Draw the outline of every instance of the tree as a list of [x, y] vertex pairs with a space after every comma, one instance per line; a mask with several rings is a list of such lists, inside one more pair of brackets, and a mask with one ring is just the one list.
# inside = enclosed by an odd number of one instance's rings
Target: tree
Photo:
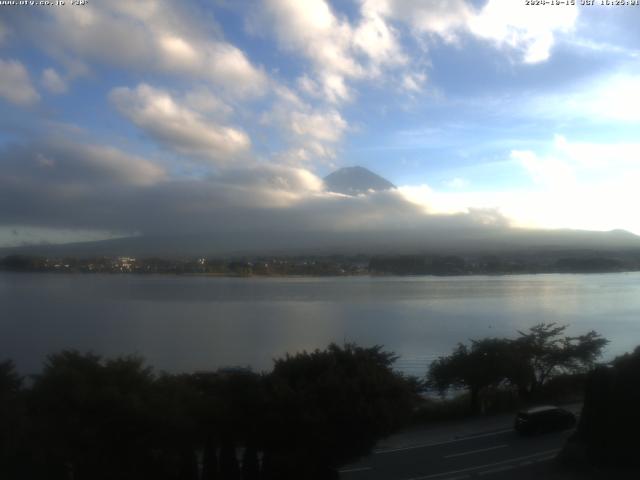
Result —
[[551, 378], [557, 375], [567, 373], [573, 374], [585, 372], [592, 368], [608, 341], [594, 331], [576, 337], [562, 336], [568, 326], [557, 326], [553, 323], [541, 323], [530, 328], [528, 332], [519, 332], [520, 337], [514, 340], [505, 338], [489, 338], [471, 341], [471, 345], [458, 344], [450, 355], [441, 357], [431, 363], [428, 374], [428, 384], [443, 392], [450, 387], [462, 387], [470, 390], [470, 410], [475, 413], [479, 411], [481, 391], [490, 386], [496, 386], [507, 382], [518, 387], [519, 394], [525, 398], [530, 398]]
[[258, 480], [260, 477], [260, 470], [258, 456], [258, 452], [255, 446], [247, 446], [244, 451], [242, 461], [242, 480]]
[[568, 460], [572, 458], [579, 461], [585, 460], [593, 464], [618, 468], [630, 468], [629, 473], [636, 472], [640, 465], [640, 457], [638, 453], [638, 431], [640, 431], [640, 373], [640, 345], [632, 352], [616, 358], [610, 365], [597, 368], [589, 374], [586, 388], [584, 404], [576, 432], [570, 439], [564, 451], [564, 457]]
[[526, 332], [519, 331], [520, 337], [514, 341], [515, 364], [519, 367], [511, 379], [513, 383], [518, 385], [521, 392], [531, 396], [553, 376], [562, 373], [576, 373], [585, 372], [592, 368], [602, 352], [608, 341], [594, 331], [575, 337], [563, 336], [568, 325], [559, 326], [554, 323], [541, 323], [532, 327]]
[[301, 353], [276, 360], [272, 374], [268, 377], [268, 406], [264, 436], [265, 454], [263, 460], [263, 478], [285, 478], [326, 479], [337, 478], [337, 467], [370, 452], [377, 441], [399, 427], [411, 413], [416, 395], [413, 384], [390, 368], [396, 358], [394, 354], [383, 351], [382, 347], [362, 348], [349, 343], [341, 347], [332, 343], [326, 350]]
[[28, 271], [41, 270], [45, 269], [46, 265], [45, 259], [41, 257], [15, 254], [7, 256], [0, 260], [0, 269], [4, 269], [12, 271]]
[[0, 363], [0, 400], [4, 401], [9, 398], [15, 397], [20, 390], [22, 385], [22, 377], [16, 372], [15, 365], [12, 360], [6, 360]]
[[[148, 444], [154, 454], [153, 468], [158, 472], [153, 477], [158, 479], [179, 480], [195, 478], [197, 471], [196, 451], [203, 448], [207, 463], [217, 457], [207, 450], [202, 430], [211, 427], [208, 423], [201, 422], [200, 408], [203, 402], [199, 391], [193, 386], [191, 375], [182, 374], [172, 375], [164, 373], [155, 379], [151, 388], [151, 394], [145, 404], [150, 424], [149, 427], [151, 440]], [[207, 479], [214, 478], [210, 474], [209, 465], [206, 465]]]
[[255, 459], [257, 469], [257, 449], [261, 442], [262, 426], [265, 413], [266, 398], [264, 376], [244, 369], [226, 369], [213, 372], [205, 372], [188, 375], [189, 381], [197, 393], [199, 398], [194, 416], [198, 426], [200, 440], [203, 444], [204, 452], [203, 467], [206, 478], [230, 478], [238, 478], [240, 474], [236, 454], [236, 447], [244, 447], [248, 463], [243, 462], [243, 469], [253, 470], [253, 466], [249, 465]]
[[31, 416], [36, 428], [35, 437], [41, 441], [35, 447], [40, 453], [47, 478], [103, 479], [110, 478], [130, 479], [140, 477], [142, 472], [149, 471], [153, 462], [153, 444], [155, 440], [149, 407], [154, 377], [150, 369], [144, 366], [142, 360], [136, 357], [127, 357], [106, 361], [91, 353], [83, 354], [73, 351], [65, 351], [49, 356], [42, 374], [37, 376], [30, 394]]
[[[0, 477], [14, 479], [47, 478], [53, 480], [152, 479], [156, 480], [227, 479], [338, 479], [336, 467], [369, 452], [378, 440], [403, 424], [412, 412], [416, 399], [417, 383], [393, 371], [395, 356], [379, 347], [361, 348], [351, 344], [340, 347], [332, 344], [325, 350], [299, 354], [276, 360], [273, 373], [260, 375], [241, 369], [189, 374], [155, 374], [138, 356], [106, 359], [94, 354], [65, 351], [49, 356], [40, 375], [35, 376], [31, 389], [23, 389], [12, 362], [0, 363]], [[25, 424], [13, 422], [24, 417]], [[242, 464], [237, 463], [242, 451]]]
[[488, 338], [480, 340], [472, 340], [469, 348], [460, 342], [451, 355], [440, 357], [431, 364], [428, 374], [428, 384], [439, 389], [442, 393], [450, 387], [461, 387], [469, 389], [470, 395], [470, 410], [474, 413], [479, 412], [479, 403], [481, 390], [486, 387], [498, 384], [507, 377], [507, 370], [511, 344], [510, 340], [497, 338]]
[[23, 403], [22, 378], [17, 372], [11, 360], [0, 362], [0, 478], [15, 478], [25, 462], [25, 440], [26, 414]]

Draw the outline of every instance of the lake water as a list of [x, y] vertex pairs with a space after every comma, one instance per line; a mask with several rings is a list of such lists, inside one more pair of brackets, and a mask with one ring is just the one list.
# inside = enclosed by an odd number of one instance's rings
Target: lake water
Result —
[[612, 341], [606, 351], [606, 358], [631, 350], [640, 343], [640, 273], [577, 275], [556, 274], [483, 277], [360, 277], [334, 278], [226, 278], [174, 276], [37, 274], [0, 273], [0, 359], [13, 358], [22, 373], [38, 373], [47, 354], [68, 348], [108, 355], [140, 354], [155, 368], [173, 372], [207, 370], [225, 366], [249, 366], [257, 370], [270, 370], [273, 358], [305, 349], [323, 348], [331, 342], [353, 341], [363, 346], [381, 344], [401, 356], [396, 367], [406, 372], [421, 375], [436, 356], [448, 353], [457, 342], [489, 336], [515, 336], [521, 330], [543, 321], [569, 324], [569, 334], [579, 334], [594, 329]]

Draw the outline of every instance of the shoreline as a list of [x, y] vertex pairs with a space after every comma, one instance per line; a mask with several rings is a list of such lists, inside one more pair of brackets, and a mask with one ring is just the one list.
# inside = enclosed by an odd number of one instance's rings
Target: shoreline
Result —
[[640, 269], [601, 271], [556, 271], [552, 270], [490, 273], [492, 272], [439, 274], [429, 273], [403, 274], [395, 273], [373, 273], [369, 272], [346, 274], [328, 274], [324, 275], [294, 274], [241, 274], [208, 272], [204, 273], [194, 272], [167, 272], [89, 271], [72, 270], [68, 269], [36, 270], [18, 270], [0, 269], [0, 273], [32, 274], [37, 273], [67, 275], [112, 275], [141, 276], [174, 276], [197, 277], [230, 278], [332, 278], [367, 277], [374, 278], [397, 277], [403, 278], [428, 277], [444, 278], [455, 277], [495, 277], [529, 275], [548, 275], [552, 274], [565, 275], [586, 275], [635, 273], [640, 272]]

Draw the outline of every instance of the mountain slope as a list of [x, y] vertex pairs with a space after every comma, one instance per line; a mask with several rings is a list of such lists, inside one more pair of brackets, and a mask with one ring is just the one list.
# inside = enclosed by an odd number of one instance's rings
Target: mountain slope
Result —
[[324, 181], [328, 191], [350, 195], [356, 195], [368, 192], [370, 190], [378, 191], [383, 190], [395, 189], [396, 186], [382, 177], [361, 166], [355, 166], [342, 168], [326, 176]]
[[627, 232], [600, 232], [568, 230], [485, 229], [454, 229], [433, 227], [430, 231], [378, 230], [343, 232], [317, 230], [291, 231], [284, 238], [279, 232], [247, 231], [240, 235], [228, 232], [167, 236], [143, 236], [82, 243], [55, 245], [37, 245], [8, 248], [0, 248], [0, 258], [13, 253], [32, 254], [56, 257], [73, 256], [81, 257], [100, 256], [172, 257], [193, 256], [210, 256], [236, 254], [351, 254], [355, 253], [376, 254], [398, 254], [419, 253], [442, 254], [505, 254], [511, 252], [565, 256], [592, 256], [607, 255], [616, 252], [632, 255], [640, 260], [640, 237]]

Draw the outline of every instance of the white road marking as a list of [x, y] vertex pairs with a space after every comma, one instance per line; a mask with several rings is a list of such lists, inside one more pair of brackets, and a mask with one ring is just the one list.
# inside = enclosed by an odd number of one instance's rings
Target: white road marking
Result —
[[514, 431], [511, 429], [504, 429], [501, 430], [484, 434], [476, 435], [465, 437], [458, 438], [442, 442], [438, 442], [419, 444], [409, 446], [405, 447], [386, 449], [375, 450], [372, 454], [384, 454], [410, 450], [422, 448], [425, 448], [453, 443], [481, 438], [498, 435], [509, 432]]
[[497, 473], [510, 470], [515, 468], [518, 466], [512, 465], [508, 465], [506, 466], [502, 466], [479, 472], [478, 475], [481, 476]]
[[549, 455], [551, 456], [541, 457], [543, 458], [538, 458], [534, 460], [535, 463], [539, 463], [551, 460], [556, 457], [554, 456], [556, 455]]
[[506, 448], [508, 445], [505, 444], [486, 448], [463, 452], [444, 456], [445, 460], [447, 458], [451, 458], [463, 456], [493, 450], [502, 448]]
[[[555, 449], [544, 451], [529, 455], [513, 458], [498, 462], [470, 467], [458, 470], [444, 472], [418, 477], [413, 477], [406, 480], [425, 480], [433, 478], [444, 477], [477, 470], [486, 469], [512, 463], [517, 463], [521, 461], [530, 459], [541, 456], [547, 456], [551, 454], [555, 454], [561, 450], [559, 449]], [[548, 459], [553, 458], [551, 455]]]
[[339, 470], [339, 473], [350, 473], [363, 471], [367, 471], [372, 469], [372, 467], [358, 467], [356, 468], [352, 468]]

